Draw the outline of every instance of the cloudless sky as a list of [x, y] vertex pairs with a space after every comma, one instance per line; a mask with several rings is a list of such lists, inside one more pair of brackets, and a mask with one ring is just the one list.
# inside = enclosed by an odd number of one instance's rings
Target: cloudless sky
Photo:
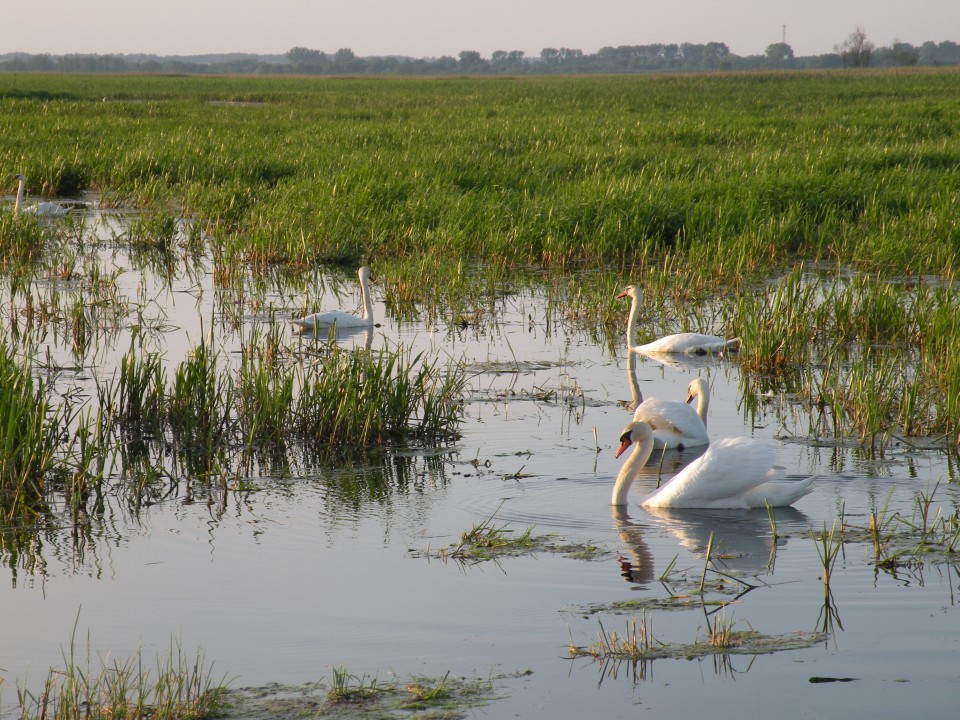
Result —
[[4, 0], [0, 18], [0, 54], [17, 51], [54, 54], [85, 53], [112, 54], [141, 52], [164, 55], [240, 52], [280, 55], [296, 45], [331, 53], [340, 48], [350, 48], [358, 55], [457, 56], [461, 50], [473, 50], [488, 58], [496, 50], [521, 50], [536, 57], [544, 47], [566, 47], [594, 53], [603, 46], [722, 41], [738, 56], [762, 54], [768, 45], [782, 41], [785, 24], [787, 42], [798, 56], [829, 53], [860, 25], [876, 46], [888, 46], [896, 40], [919, 45], [926, 41], [960, 41], [960, 0], [42, 0]]

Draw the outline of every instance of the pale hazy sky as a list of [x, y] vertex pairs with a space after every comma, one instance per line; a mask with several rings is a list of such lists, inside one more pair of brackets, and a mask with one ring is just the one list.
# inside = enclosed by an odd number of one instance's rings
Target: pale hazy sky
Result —
[[918, 45], [925, 41], [960, 40], [960, 0], [43, 0], [3, 0], [0, 15], [0, 53], [19, 51], [34, 53], [153, 53], [162, 55], [237, 52], [281, 54], [298, 45], [331, 53], [346, 46], [359, 55], [457, 56], [461, 50], [475, 50], [487, 58], [496, 50], [522, 50], [528, 55], [538, 55], [543, 47], [566, 47], [593, 53], [603, 46], [722, 41], [737, 55], [761, 54], [769, 44], [781, 41], [786, 24], [786, 40], [798, 56], [828, 53], [860, 25], [876, 46], [889, 46], [895, 39]]

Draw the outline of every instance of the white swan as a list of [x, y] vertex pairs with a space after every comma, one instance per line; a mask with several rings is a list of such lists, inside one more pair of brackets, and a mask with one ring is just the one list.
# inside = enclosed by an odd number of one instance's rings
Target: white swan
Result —
[[[709, 403], [709, 389], [707, 383], [701, 377], [689, 382], [686, 402], [650, 398], [641, 402], [634, 412], [634, 421], [647, 423], [653, 432], [654, 448], [659, 449], [665, 448], [679, 450], [707, 445], [710, 441], [707, 432], [706, 426]], [[697, 398], [696, 411], [689, 403]]]
[[691, 332], [672, 334], [642, 345], [633, 346], [634, 328], [640, 304], [640, 291], [635, 286], [629, 285], [616, 297], [621, 298], [628, 297], [632, 298], [627, 325], [627, 345], [630, 352], [654, 353], [715, 354], [726, 350], [733, 351], [738, 350], [740, 346], [740, 339], [736, 338], [728, 340], [718, 336]]
[[363, 266], [358, 270], [363, 306], [361, 316], [339, 310], [317, 313], [298, 319], [290, 319], [290, 323], [302, 331], [311, 330], [321, 327], [325, 328], [335, 325], [338, 329], [355, 328], [369, 328], [374, 326], [371, 294], [369, 288], [369, 283], [371, 272], [369, 267]]
[[[787, 476], [784, 467], [775, 465], [774, 450], [764, 441], [742, 437], [715, 441], [708, 450], [640, 503], [646, 507], [734, 509], [787, 506], [808, 493], [816, 476]], [[653, 432], [647, 423], [634, 421], [624, 428], [617, 454], [618, 458], [632, 443], [637, 445], [620, 470], [612, 494], [612, 505], [625, 505], [631, 485], [653, 452]]]
[[26, 182], [24, 174], [19, 174], [14, 177], [18, 180], [18, 188], [14, 206], [14, 214], [18, 215], [22, 212], [26, 214], [32, 214], [39, 217], [56, 218], [60, 218], [66, 216], [69, 212], [67, 208], [57, 203], [44, 201], [27, 207], [22, 207], [24, 199]]

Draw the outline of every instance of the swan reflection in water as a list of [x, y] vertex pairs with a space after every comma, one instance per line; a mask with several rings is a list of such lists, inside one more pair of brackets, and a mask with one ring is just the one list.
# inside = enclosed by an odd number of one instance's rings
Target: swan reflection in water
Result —
[[768, 511], [762, 508], [742, 509], [688, 509], [657, 507], [641, 507], [653, 525], [667, 530], [678, 539], [681, 545], [692, 553], [701, 555], [705, 553], [713, 535], [714, 563], [730, 572], [745, 576], [755, 576], [772, 571], [776, 549], [786, 544], [786, 535], [805, 531], [808, 523], [805, 514], [790, 506], [771, 508], [779, 536], [775, 538]]
[[667, 354], [633, 350], [628, 353], [635, 363], [637, 357], [641, 356], [648, 360], [656, 362], [663, 366], [686, 372], [699, 371], [720, 365], [726, 355], [712, 353], [703, 355]]
[[639, 586], [638, 590], [644, 588], [655, 579], [653, 555], [643, 538], [643, 528], [631, 520], [625, 506], [611, 506], [611, 514], [620, 539], [625, 545], [627, 551], [631, 557], [626, 557], [622, 552], [618, 558], [622, 576], [626, 582]]
[[611, 506], [611, 514], [615, 528], [626, 552], [619, 556], [620, 572], [625, 581], [643, 589], [659, 578], [656, 572], [654, 556], [644, 538], [644, 532], [665, 530], [679, 541], [681, 546], [693, 554], [704, 556], [713, 536], [712, 562], [721, 570], [742, 577], [753, 577], [772, 572], [777, 549], [787, 543], [786, 535], [804, 532], [809, 523], [803, 513], [790, 506], [773, 508], [778, 537], [775, 538], [766, 509], [723, 510], [708, 509], [640, 508], [649, 522], [642, 522], [630, 517], [626, 506]]
[[350, 340], [354, 340], [353, 347], [359, 347], [359, 340], [363, 339], [363, 349], [368, 352], [371, 350], [374, 331], [372, 327], [331, 327], [325, 328], [321, 327], [318, 333], [314, 333], [313, 330], [307, 330], [297, 333], [297, 337], [303, 340], [313, 339], [319, 342], [332, 341], [339, 344]]

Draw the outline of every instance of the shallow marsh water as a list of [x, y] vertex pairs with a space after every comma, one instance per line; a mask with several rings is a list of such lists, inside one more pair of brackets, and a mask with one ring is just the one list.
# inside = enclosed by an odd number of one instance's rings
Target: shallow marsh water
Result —
[[[172, 637], [188, 650], [201, 646], [216, 675], [226, 675], [235, 687], [325, 680], [338, 665], [361, 677], [492, 677], [497, 698], [476, 716], [539, 718], [635, 717], [639, 708], [676, 717], [737, 717], [762, 707], [782, 718], [839, 717], [950, 716], [955, 706], [960, 650], [956, 601], [960, 588], [958, 565], [935, 558], [888, 573], [874, 567], [871, 544], [864, 540], [846, 542], [831, 579], [832, 605], [825, 613], [821, 563], [811, 535], [840, 521], [866, 528], [870, 512], [885, 507], [912, 517], [917, 493], [935, 490], [937, 503], [950, 516], [960, 497], [954, 470], [941, 453], [893, 446], [880, 455], [800, 437], [779, 444], [778, 460], [798, 473], [822, 473], [813, 492], [790, 509], [777, 510], [777, 543], [766, 512], [647, 512], [638, 502], [657, 479], [653, 465], [624, 515], [610, 512], [610, 490], [620, 464], [613, 454], [632, 398], [625, 356], [546, 316], [539, 292], [503, 293], [492, 313], [475, 324], [432, 326], [391, 320], [375, 287], [375, 311], [382, 327], [342, 339], [343, 343], [402, 344], [465, 362], [471, 370], [460, 442], [432, 453], [395, 452], [384, 460], [331, 468], [306, 468], [287, 478], [256, 477], [219, 507], [175, 497], [132, 514], [120, 501], [79, 537], [68, 527], [43, 529], [30, 556], [4, 551], [7, 580], [1, 588], [4, 706], [11, 705], [14, 684], [37, 685], [62, 658], [74, 636], [79, 656], [127, 657], [142, 648], [146, 658], [167, 653]], [[208, 272], [167, 281], [131, 270], [122, 253], [112, 250], [120, 294], [147, 299], [139, 316], [119, 318], [112, 340], [79, 366], [67, 343], [49, 340], [58, 387], [88, 387], [91, 373], [108, 374], [129, 345], [131, 324], [153, 329], [149, 340], [174, 363], [213, 325], [226, 355], [235, 352], [250, 326], [283, 322], [301, 302], [286, 291], [267, 292], [264, 307], [230, 316]], [[606, 664], [568, 656], [568, 646], [595, 642], [600, 626], [621, 632], [643, 609], [614, 607], [629, 600], [644, 604], [655, 641], [682, 646], [705, 640], [715, 607], [661, 608], [672, 594], [695, 596], [711, 531], [724, 554], [717, 567], [756, 586], [720, 613], [739, 630], [753, 629], [767, 636], [828, 636], [808, 647], [761, 654], [731, 654]], [[748, 434], [768, 438], [802, 435], [803, 418], [774, 396], [756, 417], [742, 410], [737, 359], [697, 359], [679, 367], [640, 357], [635, 373], [641, 393], [682, 399], [688, 381], [699, 374], [712, 384], [709, 429], [713, 437]], [[466, 530], [491, 518], [494, 524], [596, 549], [587, 558], [543, 551], [471, 564], [437, 556]], [[360, 296], [350, 279], [331, 282], [321, 309], [358, 306]], [[730, 580], [708, 597], [731, 599], [744, 587]], [[812, 678], [855, 679], [849, 682], [811, 682]], [[683, 463], [668, 457], [664, 474]], [[292, 343], [311, 342], [286, 330]]]

